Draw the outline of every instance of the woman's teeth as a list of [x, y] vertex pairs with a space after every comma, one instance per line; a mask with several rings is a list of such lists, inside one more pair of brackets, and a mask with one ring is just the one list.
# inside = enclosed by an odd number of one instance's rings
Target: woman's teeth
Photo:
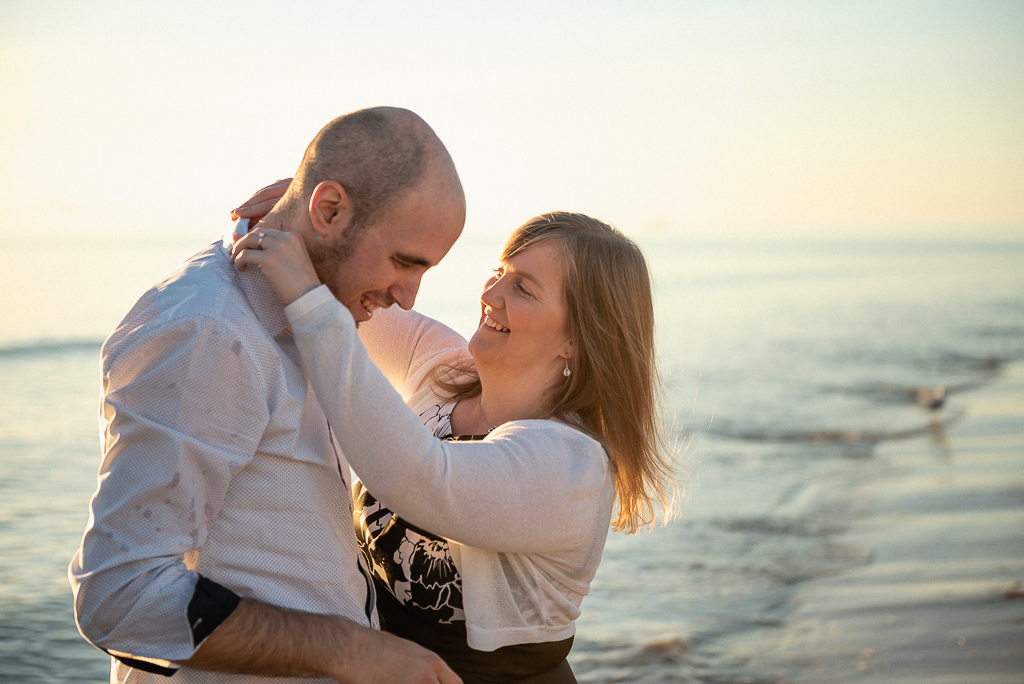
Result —
[[485, 315], [483, 324], [497, 331], [502, 332], [510, 332], [510, 330], [495, 321]]

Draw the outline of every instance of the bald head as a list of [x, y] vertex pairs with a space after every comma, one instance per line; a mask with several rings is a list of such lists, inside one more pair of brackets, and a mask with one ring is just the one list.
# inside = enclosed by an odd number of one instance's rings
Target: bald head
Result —
[[305, 208], [316, 186], [323, 181], [336, 181], [345, 188], [352, 203], [352, 222], [354, 227], [363, 227], [372, 223], [430, 175], [440, 174], [445, 180], [444, 186], [461, 196], [462, 190], [450, 156], [432, 129], [416, 114], [407, 110], [387, 106], [360, 110], [344, 115], [327, 124], [309, 145], [291, 186], [282, 204], [290, 208]]
[[303, 239], [318, 278], [348, 308], [357, 322], [370, 319], [374, 310], [396, 303], [407, 309], [413, 305], [423, 274], [445, 256], [462, 231], [466, 216], [465, 197], [455, 167], [445, 147], [426, 123], [411, 111], [393, 108], [372, 108], [345, 115], [325, 126], [310, 144], [287, 192], [263, 221], [270, 228], [298, 233]]

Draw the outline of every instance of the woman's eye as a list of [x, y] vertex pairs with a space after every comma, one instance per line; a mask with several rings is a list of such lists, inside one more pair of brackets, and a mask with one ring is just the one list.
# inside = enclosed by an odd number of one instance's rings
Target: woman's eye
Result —
[[523, 294], [532, 297], [532, 293], [527, 289], [526, 289], [521, 282], [515, 282], [515, 287]]

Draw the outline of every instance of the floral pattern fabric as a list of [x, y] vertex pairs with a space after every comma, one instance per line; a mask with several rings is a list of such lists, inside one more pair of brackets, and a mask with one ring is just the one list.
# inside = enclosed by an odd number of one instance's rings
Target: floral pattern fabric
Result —
[[[453, 561], [447, 540], [402, 520], [369, 492], [360, 481], [353, 484], [355, 533], [358, 542], [373, 575], [402, 604], [417, 611], [423, 619], [442, 624], [464, 621], [461, 577]], [[451, 414], [456, 402], [446, 402], [435, 406], [420, 415], [422, 422], [433, 430], [434, 436], [443, 439], [452, 439]]]

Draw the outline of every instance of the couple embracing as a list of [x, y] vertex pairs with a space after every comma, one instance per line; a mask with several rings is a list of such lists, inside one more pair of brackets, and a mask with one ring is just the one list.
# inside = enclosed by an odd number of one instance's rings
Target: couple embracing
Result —
[[238, 214], [262, 221], [205, 247], [143, 295], [102, 348], [101, 467], [84, 539], [69, 568], [79, 629], [90, 642], [113, 656], [111, 682], [294, 682], [575, 682], [567, 661], [580, 605], [596, 572], [609, 528], [633, 532], [669, 503], [672, 478], [659, 415], [651, 287], [640, 249], [612, 227], [582, 214], [550, 212], [513, 231], [480, 298], [480, 326], [468, 343], [452, 329], [411, 310], [422, 275], [445, 256], [465, 224], [465, 199], [453, 162], [439, 139], [420, 117], [403, 109], [377, 108], [348, 114], [328, 124], [311, 143], [293, 180], [260, 191]]

